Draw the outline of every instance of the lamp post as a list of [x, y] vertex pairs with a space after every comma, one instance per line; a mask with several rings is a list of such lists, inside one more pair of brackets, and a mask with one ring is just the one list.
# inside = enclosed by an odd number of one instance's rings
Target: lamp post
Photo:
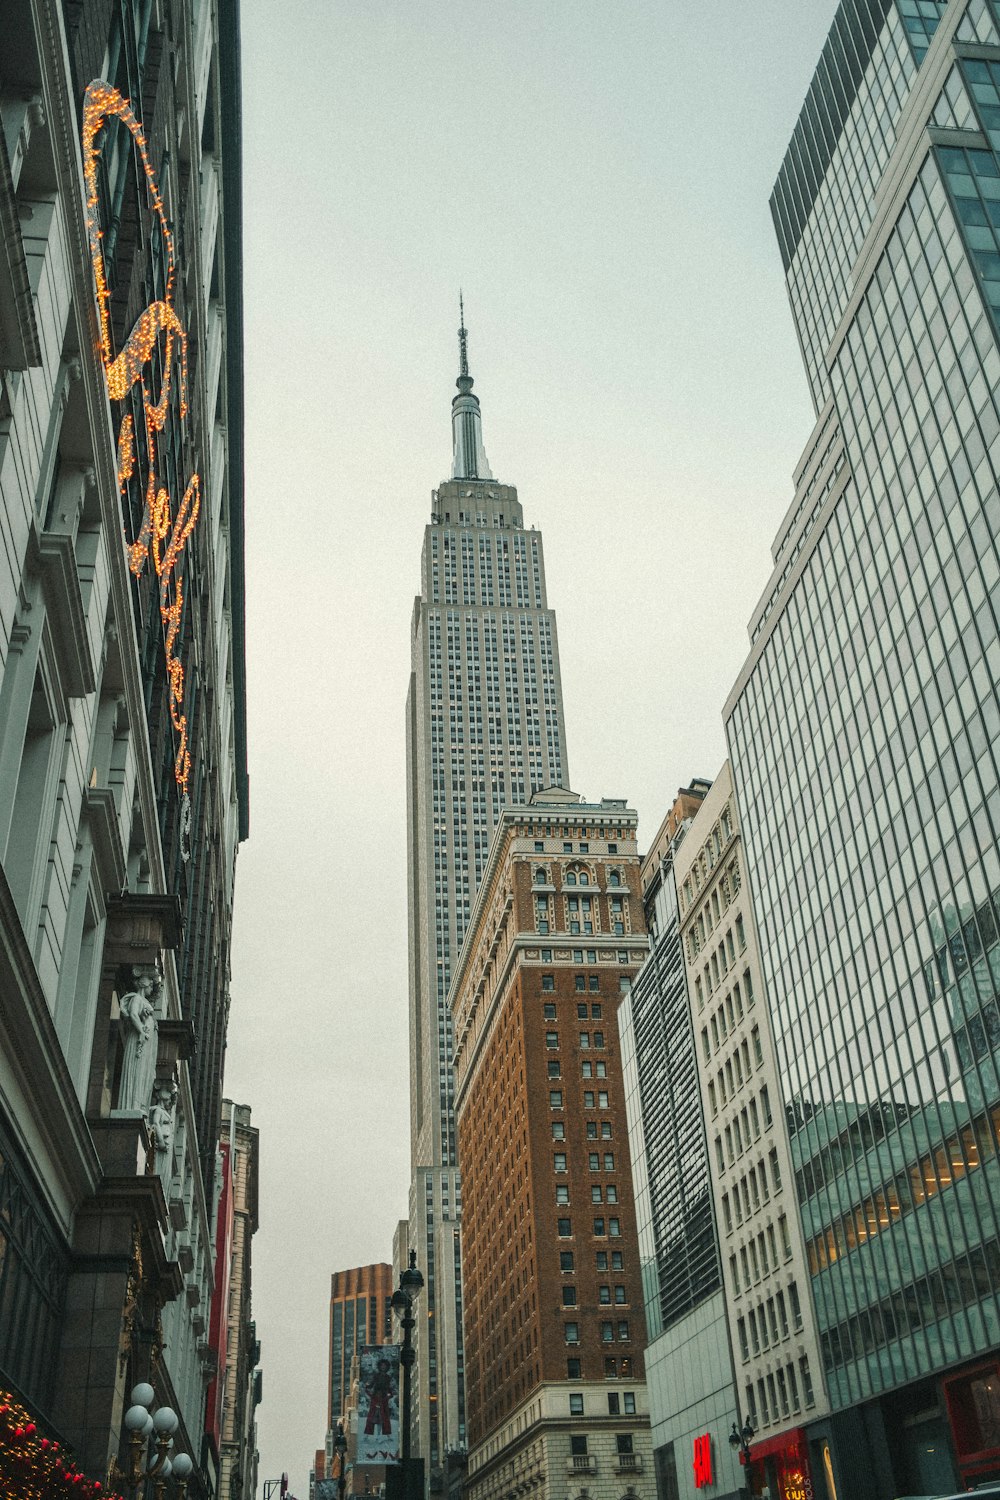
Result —
[[[128, 1469], [123, 1477], [134, 1498], [141, 1482], [153, 1479], [156, 1500], [165, 1500], [167, 1478], [175, 1479], [177, 1500], [185, 1500], [188, 1480], [193, 1470], [193, 1461], [187, 1453], [178, 1453], [171, 1458], [169, 1450], [180, 1421], [170, 1407], [159, 1407], [154, 1414], [149, 1409], [155, 1397], [154, 1388], [144, 1381], [134, 1387], [131, 1393], [131, 1404], [124, 1418], [124, 1425], [129, 1435]], [[149, 1441], [155, 1441], [155, 1452], [147, 1465], [143, 1463]]]
[[734, 1450], [739, 1449], [741, 1454], [741, 1461], [744, 1465], [749, 1466], [751, 1454], [751, 1441], [755, 1434], [755, 1430], [748, 1415], [746, 1415], [742, 1429], [738, 1425], [738, 1420], [734, 1421], [729, 1436], [729, 1442]]
[[416, 1251], [410, 1250], [408, 1267], [401, 1273], [399, 1286], [392, 1296], [392, 1306], [400, 1320], [403, 1333], [403, 1341], [400, 1353], [400, 1362], [403, 1370], [402, 1389], [402, 1407], [401, 1455], [407, 1498], [410, 1500], [411, 1425], [410, 1372], [415, 1359], [415, 1352], [412, 1346], [412, 1331], [415, 1325], [413, 1314], [413, 1304], [424, 1284], [422, 1275], [416, 1266]]
[[342, 1421], [338, 1421], [336, 1434], [333, 1441], [333, 1445], [338, 1461], [337, 1475], [338, 1479], [338, 1491], [340, 1500], [344, 1500], [346, 1481], [345, 1467], [348, 1444]]

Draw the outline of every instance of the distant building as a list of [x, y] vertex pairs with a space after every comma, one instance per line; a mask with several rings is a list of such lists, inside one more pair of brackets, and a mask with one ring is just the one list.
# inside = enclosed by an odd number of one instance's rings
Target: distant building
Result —
[[646, 952], [634, 814], [623, 801], [584, 802], [573, 792], [552, 787], [501, 813], [450, 992], [455, 1034], [458, 1147], [464, 1194], [462, 1241], [469, 1455], [464, 1491], [473, 1500], [496, 1500], [528, 1487], [542, 1500], [654, 1496], [643, 1362], [645, 1328], [616, 1013]]
[[541, 533], [525, 526], [517, 490], [494, 479], [484, 449], [480, 408], [469, 371], [463, 318], [457, 393], [452, 400], [452, 475], [434, 491], [422, 549], [420, 590], [412, 613], [411, 672], [406, 704], [411, 1164], [407, 1239], [398, 1268], [405, 1267], [412, 1248], [425, 1281], [414, 1337], [413, 1452], [424, 1458], [429, 1490], [439, 1494], [446, 1484], [446, 1452], [462, 1451], [466, 1443], [465, 1385], [459, 1255], [461, 1188], [456, 1162], [452, 1020], [447, 1001], [453, 967], [466, 932], [494, 829], [502, 809], [549, 785], [566, 785], [568, 772], [556, 622], [548, 603]]
[[710, 789], [709, 781], [697, 780], [680, 790], [641, 866], [642, 901], [652, 948], [618, 1014], [648, 1333], [646, 1366], [657, 1488], [661, 1500], [689, 1500], [707, 1488], [713, 1496], [736, 1496], [744, 1481], [728, 1441], [736, 1400], [713, 1211], [709, 1163], [679, 925], [674, 874], [674, 859]]
[[256, 1409], [262, 1397], [261, 1349], [252, 1315], [252, 1238], [258, 1229], [259, 1133], [251, 1124], [251, 1107], [224, 1100], [220, 1146], [226, 1172], [231, 1178], [232, 1224], [230, 1269], [224, 1315], [226, 1324], [224, 1382], [221, 1434], [219, 1495], [252, 1499], [257, 1493]]
[[351, 1391], [352, 1360], [360, 1346], [391, 1342], [392, 1328], [391, 1299], [394, 1287], [392, 1268], [387, 1262], [334, 1272], [332, 1276], [329, 1318], [328, 1432], [333, 1432], [346, 1412]]
[[736, 1368], [740, 1418], [754, 1427], [751, 1475], [753, 1493], [783, 1494], [796, 1487], [793, 1476], [829, 1462], [820, 1442], [811, 1458], [807, 1425], [828, 1410], [797, 1202], [787, 1124], [781, 1101], [781, 1083], [762, 979], [737, 809], [728, 761], [717, 777], [675, 857], [674, 870], [680, 909], [680, 932], [693, 1010], [696, 1058], [708, 1133], [712, 1188], [724, 1270], [725, 1303]]

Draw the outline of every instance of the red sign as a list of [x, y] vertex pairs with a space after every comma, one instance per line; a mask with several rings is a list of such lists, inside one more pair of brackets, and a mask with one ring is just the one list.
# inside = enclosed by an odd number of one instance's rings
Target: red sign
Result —
[[710, 1434], [705, 1434], [694, 1438], [694, 1453], [693, 1464], [695, 1487], [700, 1488], [707, 1485], [711, 1485], [713, 1481], [712, 1475], [711, 1440]]

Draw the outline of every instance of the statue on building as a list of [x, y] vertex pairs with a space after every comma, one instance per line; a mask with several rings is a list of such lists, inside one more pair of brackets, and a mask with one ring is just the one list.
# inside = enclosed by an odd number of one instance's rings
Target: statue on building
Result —
[[149, 1120], [154, 1146], [157, 1153], [169, 1153], [172, 1142], [174, 1129], [174, 1112], [178, 1095], [177, 1085], [172, 1079], [157, 1080], [154, 1090]]
[[147, 1113], [150, 1109], [157, 1059], [157, 1028], [156, 1009], [163, 982], [149, 973], [137, 976], [134, 989], [120, 999], [120, 1023], [124, 1045], [124, 1051], [118, 1101], [118, 1109]]

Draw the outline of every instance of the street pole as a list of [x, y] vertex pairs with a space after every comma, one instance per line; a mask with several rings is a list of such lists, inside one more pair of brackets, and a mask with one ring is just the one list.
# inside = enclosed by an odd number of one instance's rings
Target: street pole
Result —
[[400, 1362], [403, 1372], [401, 1398], [403, 1407], [401, 1429], [401, 1458], [404, 1480], [404, 1492], [408, 1500], [416, 1500], [412, 1493], [411, 1458], [411, 1371], [415, 1358], [415, 1352], [412, 1346], [412, 1331], [415, 1326], [413, 1311], [414, 1300], [424, 1285], [423, 1278], [416, 1266], [416, 1252], [412, 1249], [409, 1253], [409, 1266], [401, 1273], [399, 1287], [392, 1295], [392, 1305], [400, 1320], [403, 1333], [403, 1341], [400, 1352]]

